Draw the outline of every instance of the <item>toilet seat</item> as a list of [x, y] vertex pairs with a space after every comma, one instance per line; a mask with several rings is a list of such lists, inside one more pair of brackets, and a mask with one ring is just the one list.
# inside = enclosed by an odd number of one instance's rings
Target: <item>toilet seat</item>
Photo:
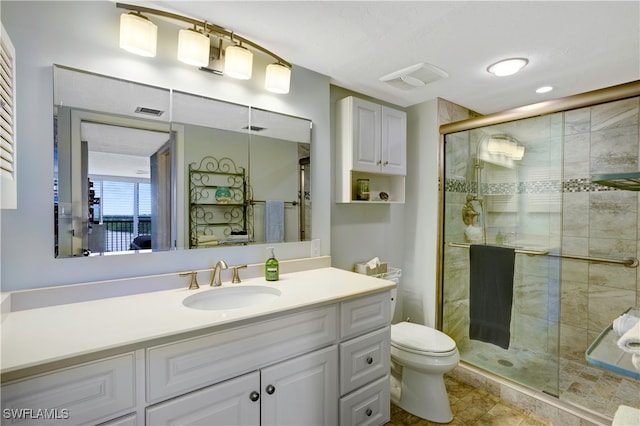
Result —
[[457, 350], [455, 341], [445, 334], [430, 327], [418, 324], [406, 322], [402, 322], [391, 326], [391, 345], [400, 350], [416, 354], [421, 354], [427, 356], [449, 356]]

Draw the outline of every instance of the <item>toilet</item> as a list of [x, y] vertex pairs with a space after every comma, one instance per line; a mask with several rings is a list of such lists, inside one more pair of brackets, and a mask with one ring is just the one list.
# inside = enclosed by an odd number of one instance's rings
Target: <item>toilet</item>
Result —
[[[455, 341], [445, 334], [427, 326], [405, 321], [391, 325], [391, 401], [404, 410], [417, 416], [433, 422], [444, 423], [452, 422], [453, 416], [448, 398], [443, 375], [453, 369], [458, 364], [460, 359]], [[392, 292], [392, 309], [395, 309], [396, 288]]]

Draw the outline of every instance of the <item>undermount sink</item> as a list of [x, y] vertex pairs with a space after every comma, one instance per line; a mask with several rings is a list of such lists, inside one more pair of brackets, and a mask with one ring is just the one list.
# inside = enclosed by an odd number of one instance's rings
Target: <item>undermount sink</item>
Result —
[[186, 297], [183, 301], [183, 305], [190, 308], [204, 310], [225, 310], [243, 308], [273, 301], [281, 295], [281, 291], [274, 287], [254, 285], [243, 285], [239, 286], [219, 287], [197, 293]]

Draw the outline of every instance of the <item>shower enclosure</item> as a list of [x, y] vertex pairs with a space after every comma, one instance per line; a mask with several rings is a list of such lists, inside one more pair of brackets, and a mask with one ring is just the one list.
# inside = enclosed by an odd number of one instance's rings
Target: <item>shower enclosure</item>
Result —
[[[566, 99], [553, 106], [544, 105], [528, 117], [523, 112], [485, 117], [442, 126], [444, 141], [441, 163], [443, 177], [440, 284], [442, 329], [457, 342], [462, 361], [535, 390], [610, 417], [620, 403], [640, 407], [640, 381], [589, 364], [585, 359], [586, 349], [614, 319], [630, 307], [640, 305], [637, 265], [639, 222], [638, 184], [620, 191], [609, 181], [596, 182], [591, 176], [624, 172], [628, 176], [638, 176], [640, 148], [639, 114], [640, 108], [640, 83], [625, 84], [625, 90], [605, 90]], [[511, 337], [508, 349], [469, 338], [469, 249], [471, 244], [500, 245], [516, 249], [510, 328]]]

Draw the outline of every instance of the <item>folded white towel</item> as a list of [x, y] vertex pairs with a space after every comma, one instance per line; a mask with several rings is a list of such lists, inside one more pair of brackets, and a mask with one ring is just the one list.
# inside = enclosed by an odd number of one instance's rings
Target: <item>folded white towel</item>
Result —
[[613, 329], [617, 334], [621, 336], [634, 326], [636, 323], [640, 322], [640, 318], [629, 314], [625, 313], [616, 318], [613, 322]]
[[629, 406], [620, 405], [617, 410], [615, 414], [612, 422], [612, 426], [621, 426], [640, 425], [640, 410]]
[[640, 321], [631, 328], [619, 338], [617, 344], [623, 351], [634, 354], [640, 354]]

